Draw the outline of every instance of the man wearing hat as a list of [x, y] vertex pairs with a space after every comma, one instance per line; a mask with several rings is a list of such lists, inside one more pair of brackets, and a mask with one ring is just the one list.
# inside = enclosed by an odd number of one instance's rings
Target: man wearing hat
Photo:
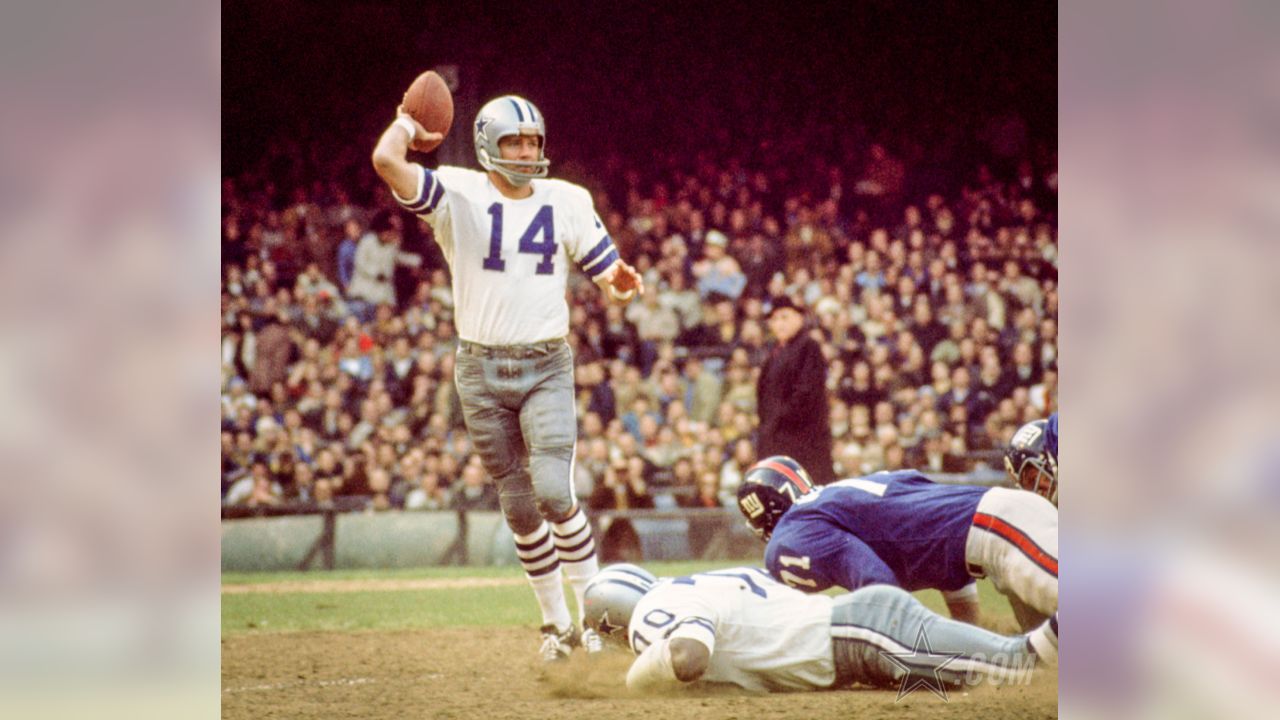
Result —
[[803, 309], [786, 296], [774, 299], [768, 317], [768, 326], [777, 340], [761, 369], [757, 383], [759, 426], [757, 456], [787, 455], [799, 462], [817, 484], [827, 484], [835, 480], [832, 462], [832, 443], [826, 385], [828, 366], [819, 344], [802, 332], [805, 324]]

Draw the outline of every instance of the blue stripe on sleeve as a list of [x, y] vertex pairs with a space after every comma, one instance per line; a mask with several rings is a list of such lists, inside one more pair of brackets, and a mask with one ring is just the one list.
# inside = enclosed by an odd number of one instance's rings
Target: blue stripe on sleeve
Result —
[[404, 205], [407, 209], [416, 214], [422, 212], [425, 208], [432, 193], [438, 184], [433, 173], [429, 170], [424, 169], [425, 177], [425, 181], [423, 184], [423, 190], [419, 199], [413, 203]]
[[579, 264], [580, 267], [587, 268], [597, 259], [607, 252], [607, 250], [613, 247], [612, 241], [610, 236], [606, 234], [603, 238], [583, 259]]
[[435, 210], [444, 193], [444, 186], [438, 182], [429, 204], [427, 205], [426, 212], [432, 214]]
[[607, 269], [612, 266], [615, 261], [619, 259], [618, 251], [611, 248], [606, 256], [590, 270], [585, 270], [586, 274], [593, 280], [599, 276]]
[[668, 638], [681, 626], [687, 624], [693, 624], [710, 632], [713, 637], [715, 636], [715, 629], [713, 624], [708, 619], [700, 617], [690, 617], [681, 620], [666, 632], [663, 637]]

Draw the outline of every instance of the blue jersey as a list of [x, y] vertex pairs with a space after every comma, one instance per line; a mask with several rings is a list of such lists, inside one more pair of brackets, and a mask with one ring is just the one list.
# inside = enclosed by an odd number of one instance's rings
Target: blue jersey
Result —
[[973, 580], [966, 567], [965, 546], [978, 503], [990, 488], [936, 484], [915, 470], [904, 470], [839, 481], [801, 496], [777, 523], [766, 549], [766, 565], [773, 576], [798, 589], [814, 593], [836, 585], [851, 590], [874, 583], [896, 585], [908, 590], [932, 588], [944, 591], [958, 590]]
[[1045, 449], [1053, 456], [1055, 463], [1058, 458], [1058, 412], [1051, 414], [1046, 425], [1045, 442]]

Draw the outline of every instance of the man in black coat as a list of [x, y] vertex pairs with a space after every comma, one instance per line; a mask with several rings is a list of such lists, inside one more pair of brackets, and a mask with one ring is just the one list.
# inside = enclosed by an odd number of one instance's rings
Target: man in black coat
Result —
[[785, 455], [792, 457], [806, 469], [816, 484], [827, 484], [835, 480], [832, 461], [832, 442], [826, 386], [828, 366], [819, 344], [803, 333], [805, 318], [800, 308], [786, 296], [774, 299], [768, 318], [769, 327], [778, 341], [762, 366], [757, 385], [759, 424], [758, 457]]

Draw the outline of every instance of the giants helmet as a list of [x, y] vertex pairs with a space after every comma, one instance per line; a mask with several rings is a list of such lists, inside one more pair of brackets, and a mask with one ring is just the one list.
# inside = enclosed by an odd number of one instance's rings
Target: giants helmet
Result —
[[657, 577], [648, 571], [636, 565], [621, 563], [608, 566], [595, 575], [588, 584], [584, 593], [584, 625], [595, 631], [603, 638], [626, 645], [628, 641], [627, 630], [633, 613], [640, 600], [657, 583]]
[[[473, 127], [473, 136], [478, 162], [485, 170], [498, 172], [514, 185], [525, 186], [533, 177], [545, 177], [548, 173], [549, 161], [545, 157], [546, 132], [544, 118], [532, 103], [515, 95], [508, 95], [491, 100], [480, 109]], [[537, 161], [523, 162], [502, 159], [498, 143], [502, 138], [522, 134], [532, 134], [540, 138], [539, 155]]]
[[767, 542], [778, 521], [800, 496], [813, 491], [814, 485], [809, 475], [799, 463], [787, 456], [773, 456], [758, 462], [747, 471], [738, 489], [738, 505], [748, 525], [758, 537]]
[[1048, 499], [1056, 506], [1058, 501], [1057, 496], [1057, 464], [1056, 459], [1046, 446], [1047, 420], [1036, 420], [1023, 426], [1015, 433], [1010, 446], [1005, 452], [1004, 457], [1005, 468], [1017, 485], [1023, 489], [1036, 493]]

